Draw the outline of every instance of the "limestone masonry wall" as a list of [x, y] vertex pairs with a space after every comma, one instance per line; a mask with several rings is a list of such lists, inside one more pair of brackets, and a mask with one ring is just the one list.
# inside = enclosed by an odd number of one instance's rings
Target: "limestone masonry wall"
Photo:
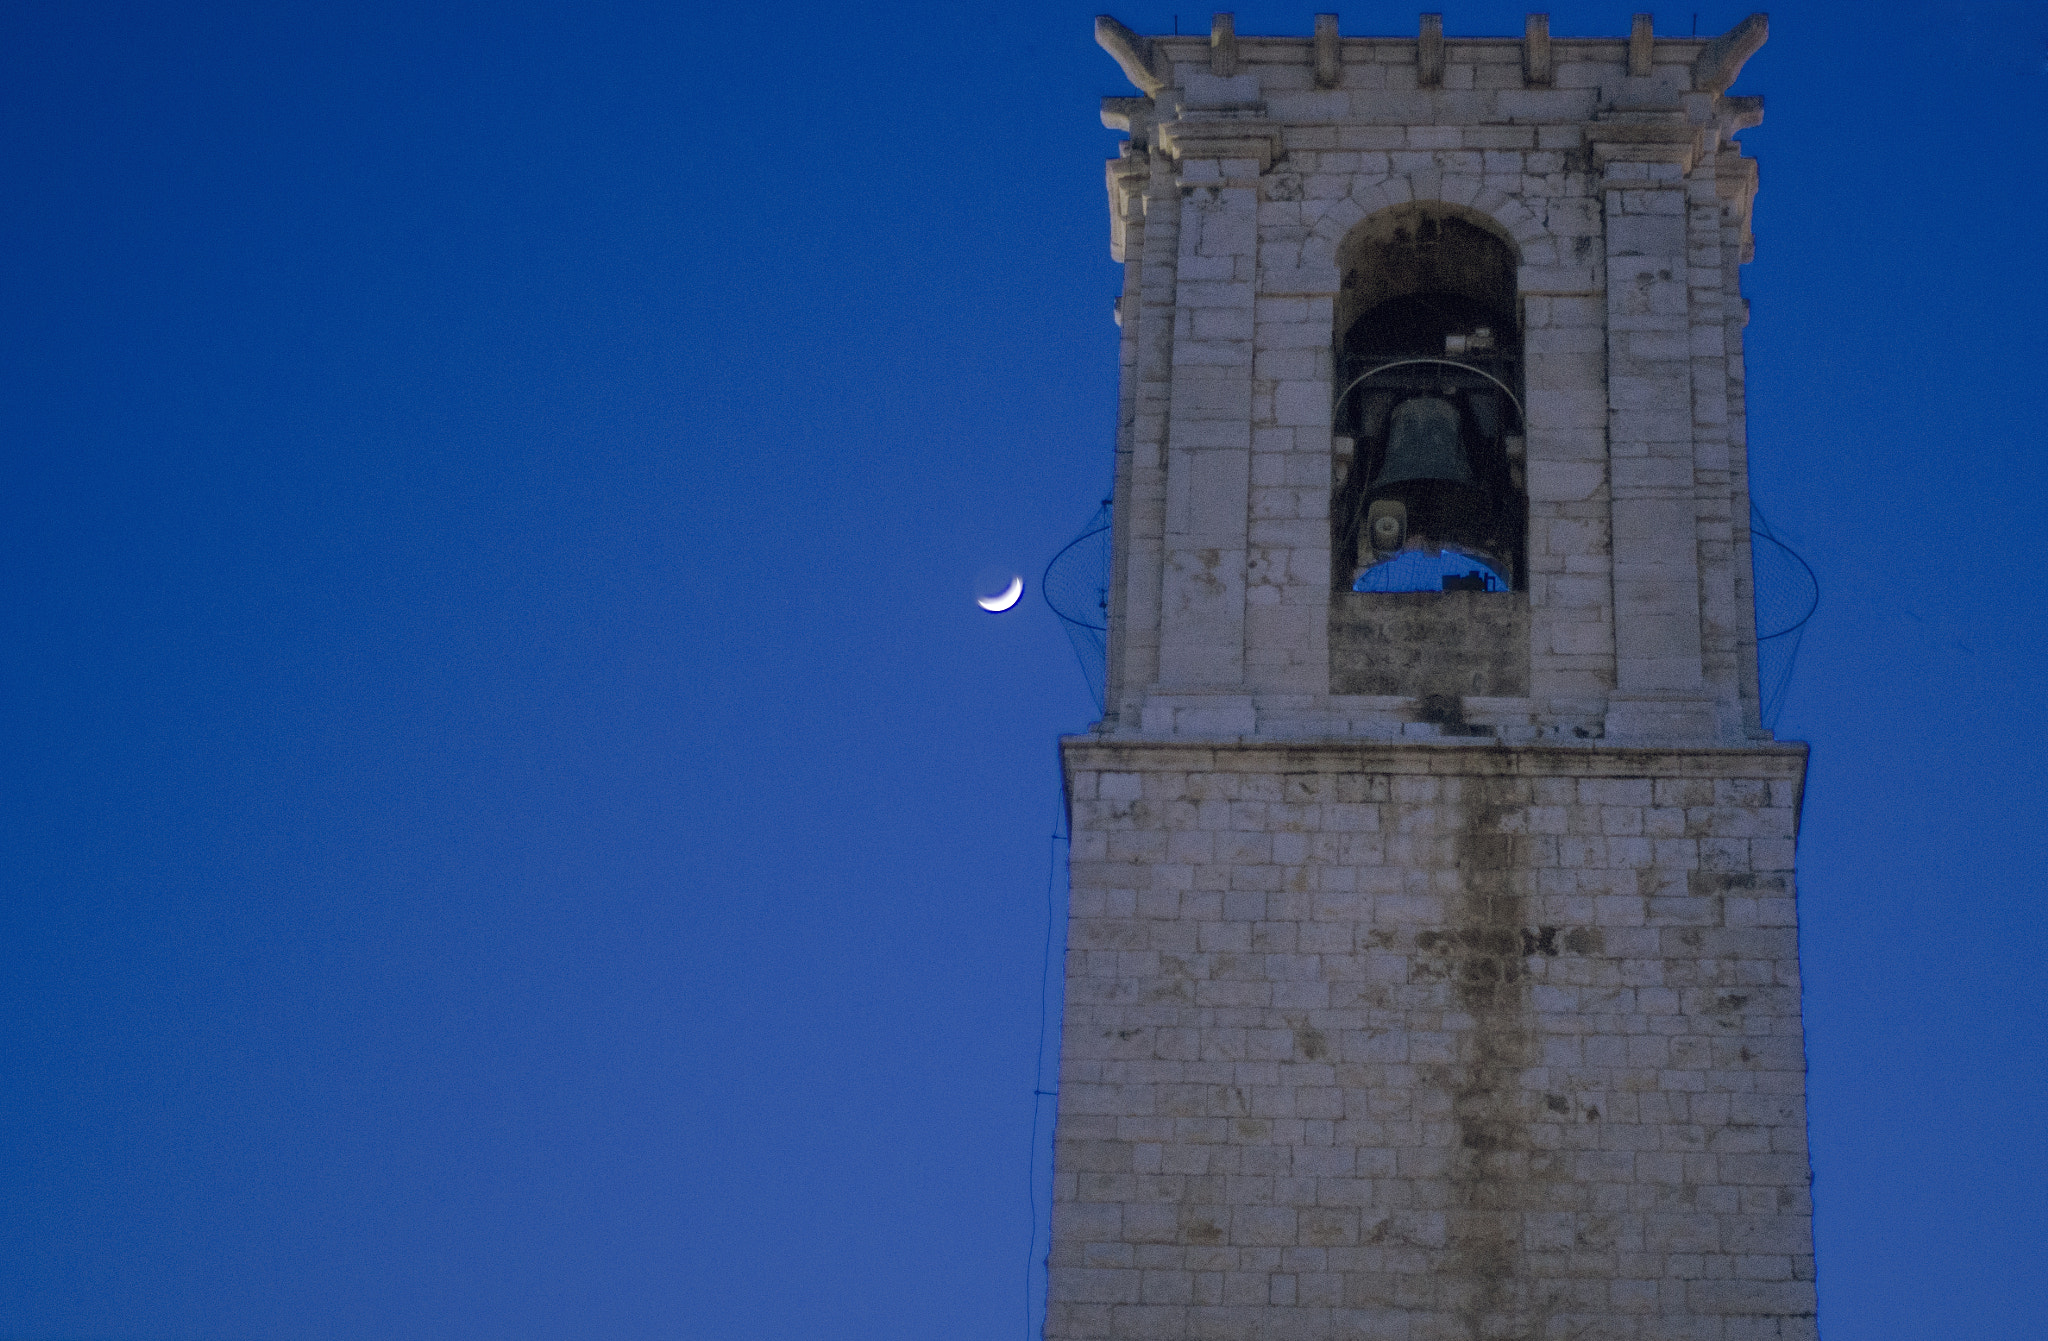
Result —
[[1106, 19], [1097, 32], [1145, 96], [1106, 99], [1104, 120], [1131, 136], [1108, 168], [1113, 253], [1125, 267], [1108, 727], [1148, 735], [1396, 736], [1412, 711], [1347, 694], [1329, 642], [1332, 482], [1348, 465], [1350, 442], [1332, 435], [1334, 327], [1344, 285], [1338, 259], [1346, 238], [1373, 217], [1416, 208], [1475, 221], [1513, 247], [1526, 388], [1528, 640], [1519, 691], [1489, 709], [1518, 738], [1738, 743], [1758, 738], [1742, 389], [1740, 265], [1751, 256], [1750, 213], [1758, 177], [1733, 136], [1761, 119], [1761, 99], [1727, 96], [1728, 81], [1763, 37], [1760, 17], [1720, 39], [1653, 38], [1645, 15], [1629, 40], [1551, 39], [1536, 15], [1524, 39], [1447, 39], [1427, 21], [1417, 38], [1349, 38], [1321, 19], [1315, 38], [1241, 38], [1222, 15], [1210, 37], [1141, 37]]
[[[1773, 743], [1757, 716], [1740, 291], [1758, 175], [1733, 138], [1762, 117], [1761, 100], [1727, 91], [1765, 35], [1760, 14], [1715, 39], [1663, 38], [1638, 14], [1627, 39], [1553, 39], [1537, 14], [1519, 39], [1447, 39], [1435, 14], [1404, 39], [1344, 37], [1330, 14], [1299, 38], [1242, 38], [1221, 14], [1206, 37], [1144, 37], [1105, 17], [1096, 34], [1141, 94], [1106, 99], [1103, 120], [1130, 137], [1108, 166], [1112, 250], [1124, 271], [1107, 712], [1091, 734], [1064, 741], [1073, 871], [1046, 1334], [1052, 1341], [1812, 1341], [1816, 1337], [1793, 864], [1805, 747]], [[1341, 401], [1353, 382], [1490, 348], [1523, 431], [1498, 437], [1488, 540], [1516, 558], [1510, 591], [1351, 591], [1353, 544], [1393, 439]], [[1399, 335], [1390, 276], [1455, 235], [1488, 266], [1486, 326]], [[1480, 488], [1476, 476], [1421, 472], [1430, 487]]]
[[1803, 747], [1680, 752], [1475, 745], [1121, 745], [1077, 737], [1066, 742], [1073, 839], [1072, 898], [1047, 1338], [1074, 1338], [1489, 1338], [1732, 1341], [1815, 1336], [1793, 867]]

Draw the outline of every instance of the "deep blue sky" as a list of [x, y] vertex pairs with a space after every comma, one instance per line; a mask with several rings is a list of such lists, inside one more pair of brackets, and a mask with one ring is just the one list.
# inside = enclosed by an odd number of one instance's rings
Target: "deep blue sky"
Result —
[[[1056, 739], [1093, 715], [1070, 651], [1040, 604], [991, 619], [966, 600], [978, 568], [1036, 569], [1091, 513], [1107, 480], [1115, 359], [1096, 97], [1130, 91], [1088, 36], [1093, 7], [536, 5], [14, 4], [0, 21], [0, 340], [0, 675], [0, 1338], [172, 1341], [392, 1338], [1005, 1338], [1022, 1336], [1028, 1139]], [[2048, 1031], [2042, 578], [2048, 6], [2007, 2], [1946, 11], [1786, 5], [1738, 89], [1767, 94], [1749, 348], [1756, 492], [1825, 585], [1779, 732], [1815, 744], [1800, 858], [1823, 1328], [1829, 1340], [2036, 1337], [2048, 1296]], [[1630, 6], [1553, 6], [1559, 35], [1626, 32]], [[1447, 10], [1451, 33], [1519, 33], [1524, 5]], [[1312, 7], [1240, 6], [1239, 32], [1308, 33]], [[1347, 31], [1412, 32], [1410, 11], [1345, 12]], [[1156, 32], [1176, 13], [1156, 3], [1117, 13]], [[1740, 19], [1737, 5], [1699, 12], [1702, 33]]]

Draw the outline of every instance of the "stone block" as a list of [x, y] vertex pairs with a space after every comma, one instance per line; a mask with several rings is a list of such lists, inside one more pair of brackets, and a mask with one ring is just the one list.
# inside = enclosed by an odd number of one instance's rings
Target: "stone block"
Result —
[[1528, 467], [1528, 488], [1531, 501], [1565, 501], [1593, 498], [1606, 484], [1606, 471], [1598, 462], [1532, 460]]
[[1325, 382], [1282, 382], [1275, 389], [1274, 413], [1276, 422], [1282, 426], [1329, 427], [1331, 414], [1330, 389]]
[[1518, 270], [1518, 288], [1522, 293], [1530, 295], [1587, 295], [1602, 293], [1605, 287], [1603, 267], [1587, 262], [1575, 264], [1542, 266], [1525, 264]]

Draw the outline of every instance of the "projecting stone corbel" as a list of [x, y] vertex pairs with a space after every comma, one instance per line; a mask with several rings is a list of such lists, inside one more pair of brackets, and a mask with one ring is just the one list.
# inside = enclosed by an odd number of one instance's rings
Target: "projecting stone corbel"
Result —
[[1650, 77], [1653, 69], [1653, 15], [1646, 13], [1638, 13], [1633, 16], [1631, 32], [1628, 45], [1626, 73], [1630, 78]]
[[1666, 121], [1650, 122], [1602, 122], [1586, 129], [1596, 165], [1604, 170], [1612, 163], [1665, 163], [1677, 165], [1683, 173], [1690, 174], [1699, 157], [1703, 139], [1699, 127]]
[[1321, 88], [1333, 88], [1339, 84], [1341, 77], [1341, 58], [1339, 44], [1338, 14], [1317, 14], [1314, 19], [1313, 58], [1315, 85]]
[[1523, 63], [1525, 84], [1536, 87], [1547, 87], [1553, 83], [1553, 68], [1549, 27], [1549, 16], [1545, 14], [1531, 14], [1526, 17], [1523, 50]]
[[1729, 31], [1713, 41], [1700, 54], [1693, 65], [1693, 89], [1698, 92], [1723, 93], [1735, 80], [1744, 64], [1764, 43], [1768, 35], [1768, 19], [1765, 13], [1753, 13]]
[[1158, 132], [1161, 149], [1180, 160], [1196, 159], [1213, 160], [1257, 160], [1259, 173], [1264, 174], [1282, 153], [1282, 135], [1278, 125], [1270, 121], [1219, 119], [1215, 120], [1179, 120], [1160, 123]]
[[1101, 121], [1105, 128], [1130, 134], [1134, 141], [1142, 139], [1149, 131], [1156, 118], [1156, 105], [1150, 97], [1107, 97], [1102, 100]]
[[1154, 43], [1107, 15], [1098, 15], [1095, 21], [1094, 35], [1098, 45], [1114, 58], [1131, 82], [1149, 95], [1156, 95], [1167, 87], [1169, 81], [1156, 70]]
[[1715, 105], [1716, 112], [1725, 127], [1724, 134], [1731, 134], [1760, 125], [1764, 115], [1764, 98], [1759, 95], [1740, 97], [1719, 97]]
[[1420, 16], [1417, 55], [1417, 84], [1422, 87], [1441, 86], [1444, 70], [1444, 43], [1441, 13], [1425, 13]]
[[1212, 16], [1212, 29], [1210, 41], [1210, 73], [1220, 78], [1229, 78], [1236, 75], [1239, 63], [1237, 39], [1234, 30], [1234, 14], [1218, 13]]

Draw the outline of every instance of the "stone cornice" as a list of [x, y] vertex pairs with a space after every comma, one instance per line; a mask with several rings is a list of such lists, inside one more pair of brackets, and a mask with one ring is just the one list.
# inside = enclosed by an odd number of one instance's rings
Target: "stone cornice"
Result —
[[1591, 147], [1596, 165], [1603, 167], [1616, 162], [1644, 162], [1677, 164], [1685, 173], [1690, 173], [1701, 152], [1704, 138], [1700, 128], [1681, 121], [1660, 118], [1653, 120], [1600, 120], [1586, 127], [1585, 136]]
[[1061, 752], [1067, 767], [1121, 771], [1253, 771], [1555, 777], [1755, 777], [1803, 778], [1810, 748], [1803, 742], [1699, 747], [1466, 743], [1458, 741], [1267, 740], [1076, 736], [1061, 737]]
[[1178, 160], [1197, 159], [1256, 159], [1261, 173], [1267, 171], [1282, 151], [1282, 131], [1279, 123], [1262, 119], [1219, 119], [1215, 120], [1180, 120], [1160, 123], [1157, 129], [1161, 148]]
[[1716, 39], [1656, 37], [1642, 15], [1627, 38], [1553, 38], [1546, 23], [1531, 23], [1522, 38], [1443, 37], [1440, 16], [1425, 15], [1416, 36], [1339, 36], [1334, 15], [1319, 15], [1313, 37], [1251, 37], [1238, 35], [1228, 14], [1217, 15], [1209, 35], [1143, 36], [1107, 14], [1095, 19], [1095, 39], [1139, 89], [1154, 96], [1173, 84], [1175, 65], [1205, 65], [1214, 74], [1229, 75], [1251, 62], [1307, 60], [1314, 67], [1317, 87], [1336, 87], [1346, 54], [1401, 47], [1415, 52], [1421, 85], [1428, 87], [1444, 62], [1461, 51], [1514, 44], [1523, 47], [1527, 86], [1546, 87], [1553, 62], [1563, 57], [1624, 60], [1632, 76], [1642, 77], [1671, 64], [1671, 57], [1689, 58], [1687, 74], [1693, 92], [1724, 93], [1768, 36], [1768, 16], [1755, 12]]

